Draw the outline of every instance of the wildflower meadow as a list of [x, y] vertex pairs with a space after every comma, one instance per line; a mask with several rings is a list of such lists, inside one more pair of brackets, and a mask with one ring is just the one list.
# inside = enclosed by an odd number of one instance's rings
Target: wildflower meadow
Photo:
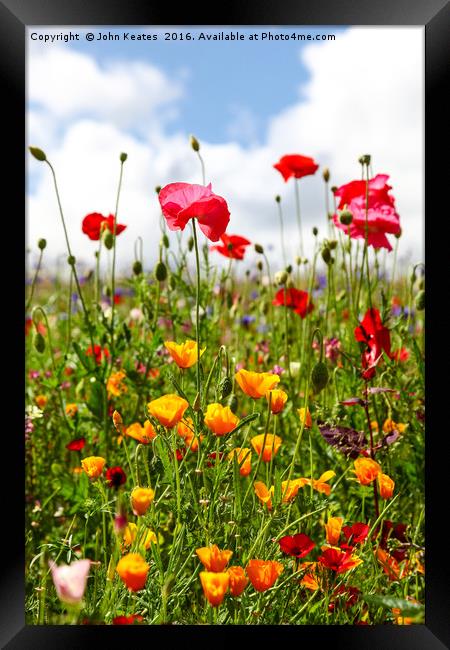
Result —
[[[208, 174], [208, 162], [197, 139], [191, 136], [192, 166], [198, 171], [199, 185], [178, 179], [149, 191], [148, 200], [160, 206], [160, 223], [135, 243], [135, 260], [128, 273], [118, 273], [122, 234], [133, 216], [121, 212], [120, 195], [127, 182], [127, 153], [117, 154], [118, 186], [114, 214], [80, 214], [78, 227], [84, 232], [91, 268], [83, 274], [71, 248], [57, 170], [41, 148], [29, 147], [35, 165], [45, 165], [54, 195], [54, 223], [65, 233], [67, 274], [57, 282], [46, 277], [46, 241], [29, 242], [39, 256], [26, 290], [26, 404], [25, 427], [26, 477], [26, 622], [30, 625], [284, 625], [407, 625], [424, 622], [425, 556], [424, 521], [424, 267], [421, 259], [402, 269], [397, 261], [403, 225], [395, 203], [395, 179], [366, 154], [354, 161], [354, 176], [340, 187], [332, 186], [333, 173], [310, 156], [287, 152], [272, 164], [283, 191], [295, 195], [295, 212], [285, 211], [281, 195], [273, 198], [274, 221], [279, 232], [275, 265], [260, 242], [249, 239], [244, 221], [229, 231], [229, 200]], [[322, 220], [313, 227], [314, 246], [305, 246], [301, 198], [303, 178], [316, 174], [323, 177]], [[296, 226], [296, 257], [287, 254], [285, 232], [288, 223]], [[142, 253], [151, 249], [158, 259], [150, 271]]]

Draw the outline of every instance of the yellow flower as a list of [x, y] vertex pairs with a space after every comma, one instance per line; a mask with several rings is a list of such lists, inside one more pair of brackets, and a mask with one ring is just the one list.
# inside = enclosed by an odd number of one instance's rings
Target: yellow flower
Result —
[[269, 462], [272, 458], [272, 452], [275, 457], [280, 447], [283, 440], [278, 436], [269, 433], [267, 434], [260, 434], [255, 436], [251, 439], [251, 443], [258, 455], [262, 455], [262, 460], [265, 462]]
[[40, 409], [44, 409], [48, 401], [48, 397], [44, 395], [38, 395], [35, 397], [35, 401], [37, 405]]
[[382, 499], [388, 499], [392, 497], [395, 486], [395, 482], [387, 475], [380, 472], [377, 477], [378, 487], [380, 495]]
[[156, 433], [153, 426], [148, 419], [146, 420], [143, 427], [141, 426], [139, 422], [134, 423], [127, 427], [125, 431], [126, 435], [135, 439], [142, 444], [147, 444], [156, 437]]
[[153, 489], [140, 487], [135, 487], [132, 491], [130, 496], [132, 508], [135, 515], [140, 516], [144, 515], [147, 511], [154, 498], [155, 493]]
[[82, 459], [81, 464], [83, 469], [86, 473], [90, 479], [98, 478], [102, 474], [104, 466], [106, 461], [103, 457], [98, 457], [93, 456]]
[[311, 428], [312, 426], [312, 418], [310, 412], [308, 408], [306, 408], [306, 416], [305, 413], [305, 408], [303, 407], [297, 410], [299, 416], [302, 423], [304, 422], [304, 427], [307, 428]]
[[387, 433], [391, 433], [395, 430], [396, 430], [400, 433], [404, 432], [408, 425], [409, 424], [401, 423], [395, 423], [392, 419], [388, 418], [389, 419], [386, 419], [383, 425], [383, 432]]
[[121, 558], [117, 565], [116, 570], [122, 580], [130, 591], [138, 591], [144, 588], [150, 566], [145, 561], [141, 555], [137, 553], [130, 553]]
[[228, 460], [232, 461], [234, 456], [237, 455], [237, 463], [238, 461], [240, 475], [245, 476], [249, 475], [251, 471], [251, 452], [250, 448], [238, 448], [233, 449], [228, 455]]
[[326, 540], [329, 545], [333, 546], [337, 546], [339, 541], [340, 536], [343, 522], [343, 517], [330, 517], [325, 525], [326, 535]]
[[196, 549], [196, 553], [202, 563], [207, 571], [218, 573], [222, 572], [225, 568], [233, 554], [232, 550], [220, 550], [216, 544], [207, 547], [203, 547]]
[[73, 403], [70, 403], [66, 405], [65, 410], [66, 414], [70, 417], [74, 417], [78, 411], [78, 407], [77, 404]]
[[[165, 341], [164, 344], [167, 349], [176, 363], [181, 368], [186, 369], [194, 365], [197, 361], [197, 350], [198, 350], [196, 341], [191, 340], [187, 340], [181, 344], [169, 341]], [[205, 348], [200, 351], [200, 356], [202, 355], [206, 348]]]
[[265, 372], [261, 373], [254, 372], [241, 369], [236, 373], [235, 378], [240, 387], [246, 394], [255, 399], [261, 398], [266, 395], [267, 391], [273, 390], [280, 380], [279, 376], [275, 374]]
[[288, 396], [283, 390], [279, 389], [274, 389], [266, 392], [266, 398], [269, 403], [269, 398], [270, 400], [271, 410], [272, 414], [278, 414], [283, 410], [287, 400]]
[[225, 407], [218, 403], [208, 404], [204, 419], [206, 425], [216, 436], [222, 436], [229, 433], [234, 430], [239, 422], [239, 418], [232, 412], [229, 406], [225, 406]]
[[204, 571], [199, 573], [204, 594], [210, 604], [215, 607], [220, 605], [222, 602], [228, 589], [229, 583], [229, 574], [223, 572], [217, 573]]
[[113, 373], [109, 378], [106, 386], [108, 394], [117, 397], [124, 393], [128, 390], [126, 386], [123, 382], [126, 376], [125, 371], [121, 370], [120, 371]]
[[287, 503], [293, 500], [297, 495], [299, 488], [302, 487], [302, 479], [295, 479], [288, 481], [283, 481], [281, 485], [282, 503]]
[[148, 403], [147, 408], [150, 414], [158, 420], [160, 424], [168, 428], [174, 427], [182, 418], [189, 405], [186, 400], [175, 394], [167, 394]]
[[361, 485], [368, 485], [373, 482], [381, 471], [381, 466], [371, 458], [363, 457], [363, 456], [358, 458], [354, 461], [355, 473], [357, 477], [358, 481]]
[[157, 543], [157, 538], [155, 533], [151, 530], [147, 528], [143, 528], [138, 532], [137, 525], [131, 521], [126, 527], [124, 531], [123, 538], [123, 543], [125, 547], [130, 547], [135, 541], [137, 537], [138, 541], [138, 546], [142, 547], [147, 551], [150, 547], [151, 543]]
[[331, 487], [327, 483], [331, 478], [335, 476], [335, 471], [330, 470], [323, 473], [317, 480], [315, 479], [304, 478], [298, 479], [300, 483], [300, 487], [303, 487], [305, 485], [312, 485], [313, 489], [317, 490], [318, 492], [326, 494], [328, 496], [331, 491]]

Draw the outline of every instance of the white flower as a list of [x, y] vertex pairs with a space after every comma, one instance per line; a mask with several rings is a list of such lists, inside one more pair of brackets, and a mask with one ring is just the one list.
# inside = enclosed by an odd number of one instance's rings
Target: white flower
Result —
[[30, 420], [38, 419], [39, 418], [43, 417], [43, 411], [36, 406], [34, 405], [30, 405], [26, 407], [26, 414]]

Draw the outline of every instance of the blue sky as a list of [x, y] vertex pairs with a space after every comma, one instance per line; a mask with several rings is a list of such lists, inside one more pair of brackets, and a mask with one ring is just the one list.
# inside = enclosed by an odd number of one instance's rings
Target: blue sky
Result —
[[[293, 183], [285, 183], [273, 166], [283, 154], [296, 153], [313, 157], [320, 166], [317, 174], [301, 179], [300, 190], [306, 250], [312, 250], [312, 227], [318, 225], [320, 236], [327, 236], [322, 168], [330, 167], [332, 183], [338, 186], [360, 176], [359, 155], [371, 153], [374, 172], [389, 174], [403, 231], [399, 253], [418, 261], [423, 260], [423, 28], [291, 27], [188, 28], [191, 33], [239, 32], [247, 37], [244, 41], [164, 40], [164, 31], [181, 33], [179, 28], [73, 27], [28, 28], [27, 32], [49, 35], [72, 32], [80, 34], [80, 41], [45, 43], [28, 40], [27, 61], [27, 142], [45, 150], [57, 171], [72, 246], [78, 258], [92, 258], [92, 245], [81, 232], [81, 220], [88, 212], [112, 213], [117, 187], [117, 162], [120, 151], [128, 152], [120, 208], [127, 230], [122, 234], [118, 262], [127, 265], [133, 258], [134, 243], [138, 236], [148, 237], [148, 264], [152, 265], [156, 250], [154, 239], [159, 229], [160, 208], [153, 187], [175, 181], [202, 183], [199, 164], [189, 145], [190, 133], [200, 139], [208, 183], [212, 182], [213, 190], [227, 200], [232, 215], [228, 231], [273, 248], [274, 265], [280, 259], [278, 217], [274, 196], [282, 196], [286, 238], [292, 257], [298, 253]], [[40, 236], [48, 239], [47, 260], [63, 254], [66, 245], [55, 212], [55, 198], [46, 167], [27, 158], [27, 236], [30, 247]], [[309, 40], [249, 41], [247, 35], [264, 31], [279, 34], [336, 34], [335, 41]], [[98, 32], [158, 34], [158, 41], [96, 41]], [[94, 41], [87, 42], [86, 33], [94, 32]]]

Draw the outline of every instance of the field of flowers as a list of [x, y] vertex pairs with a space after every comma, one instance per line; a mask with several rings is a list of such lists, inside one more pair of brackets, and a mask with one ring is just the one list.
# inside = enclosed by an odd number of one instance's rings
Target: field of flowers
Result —
[[[83, 274], [72, 252], [64, 218], [64, 197], [59, 195], [56, 171], [41, 149], [29, 147], [36, 164], [46, 165], [55, 191], [55, 226], [65, 230], [68, 281], [53, 280], [45, 271], [45, 239], [38, 242], [39, 262], [30, 274], [26, 297], [26, 620], [27, 624], [150, 625], [410, 624], [424, 622], [424, 269], [420, 260], [406, 272], [395, 269], [401, 229], [388, 174], [373, 172], [369, 154], [355, 161], [355, 177], [339, 188], [330, 184], [330, 172], [305, 155], [285, 155], [273, 167], [295, 196], [296, 214], [285, 214], [281, 197], [275, 197], [274, 211], [280, 230], [278, 265], [271, 264], [261, 243], [247, 240], [243, 223], [239, 235], [227, 232], [230, 216], [227, 201], [208, 185], [199, 141], [189, 141], [202, 185], [175, 182], [155, 189], [154, 200], [161, 208], [158, 260], [151, 273], [144, 272], [141, 240], [136, 242], [135, 261], [127, 277], [117, 273], [121, 239], [128, 217], [120, 212], [120, 192], [126, 180], [126, 154], [120, 154], [115, 215], [81, 214], [79, 226], [95, 251], [91, 270]], [[325, 195], [323, 221], [313, 229], [314, 247], [304, 247], [300, 205], [302, 177], [322, 173]], [[298, 256], [290, 260], [286, 254], [284, 226], [296, 222]], [[106, 272], [99, 262], [108, 259]]]

